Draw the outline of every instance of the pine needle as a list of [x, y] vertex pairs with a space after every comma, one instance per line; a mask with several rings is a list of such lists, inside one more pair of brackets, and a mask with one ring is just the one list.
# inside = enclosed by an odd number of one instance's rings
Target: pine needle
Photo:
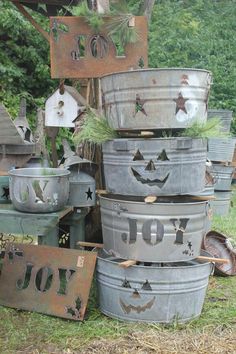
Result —
[[75, 135], [73, 139], [75, 144], [83, 144], [87, 142], [95, 144], [99, 144], [99, 145], [109, 140], [111, 140], [118, 137], [116, 131], [111, 128], [108, 124], [107, 120], [103, 117], [101, 117], [97, 114], [95, 110], [88, 108], [86, 114], [85, 114], [83, 123], [81, 127], [81, 129], [77, 135]]
[[219, 118], [212, 118], [206, 122], [202, 122], [196, 121], [187, 128], [182, 132], [181, 131], [180, 136], [185, 136], [195, 138], [203, 138], [222, 137], [226, 137], [230, 134], [222, 131], [222, 127]]

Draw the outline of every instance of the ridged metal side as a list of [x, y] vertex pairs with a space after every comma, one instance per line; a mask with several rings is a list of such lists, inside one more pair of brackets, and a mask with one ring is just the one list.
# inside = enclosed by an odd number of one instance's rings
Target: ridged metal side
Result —
[[227, 216], [229, 212], [230, 208], [231, 198], [231, 191], [215, 191], [215, 197], [216, 199], [211, 201], [211, 207], [214, 215]]
[[207, 156], [209, 160], [219, 162], [231, 162], [233, 159], [234, 152], [236, 139], [235, 138], [231, 138], [227, 137], [229, 138], [209, 138], [208, 141], [208, 152]]
[[119, 263], [123, 260], [107, 257], [104, 253], [98, 256], [97, 263], [97, 282], [99, 297], [99, 302], [100, 310], [108, 316], [127, 321], [169, 323], [176, 321], [180, 323], [188, 321], [200, 316], [204, 301], [210, 275], [213, 269], [213, 265], [209, 263], [200, 264], [196, 262], [192, 262], [168, 264], [163, 267], [159, 264], [147, 266], [142, 265], [132, 266], [126, 269], [119, 267]]
[[208, 110], [208, 119], [214, 118], [218, 118], [220, 121], [222, 129], [222, 131], [226, 132], [230, 132], [230, 128], [231, 124], [233, 111], [228, 110], [224, 110], [210, 109], [212, 110]]
[[215, 186], [215, 190], [222, 191], [228, 191], [230, 190], [232, 181], [233, 175], [235, 168], [231, 166], [217, 165], [215, 163], [212, 167], [212, 172], [216, 181]]
[[134, 138], [128, 139], [116, 139], [103, 144], [103, 160], [106, 190], [114, 194], [146, 196], [151, 194], [158, 195], [167, 195], [190, 194], [201, 192], [204, 190], [205, 179], [207, 144], [206, 140], [202, 139], [180, 138], [154, 138], [150, 139]]
[[195, 69], [168, 68], [166, 69], [151, 69], [137, 70], [111, 74], [101, 78], [101, 84], [105, 114], [111, 127], [118, 130], [157, 129], [166, 129], [185, 128], [195, 120], [206, 121], [207, 117], [207, 103], [211, 80], [211, 73], [205, 70]]
[[126, 259], [133, 259], [138, 261], [151, 262], [173, 262], [190, 260], [196, 258], [200, 253], [202, 239], [205, 234], [208, 206], [207, 201], [192, 201], [191, 199], [182, 197], [178, 199], [164, 198], [158, 198], [156, 203], [150, 204], [146, 204], [141, 198], [135, 197], [130, 198], [126, 197], [111, 195], [102, 195], [100, 199], [102, 225], [104, 249], [112, 255]]

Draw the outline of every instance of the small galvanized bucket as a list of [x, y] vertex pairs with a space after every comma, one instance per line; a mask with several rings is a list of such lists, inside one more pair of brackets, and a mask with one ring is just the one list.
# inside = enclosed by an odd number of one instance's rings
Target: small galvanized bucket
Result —
[[230, 190], [235, 167], [231, 166], [227, 166], [218, 164], [214, 164], [212, 167], [212, 172], [214, 176], [216, 181], [215, 186], [215, 190], [218, 191], [226, 191]]
[[177, 138], [157, 138], [147, 139], [141, 138], [117, 139], [109, 141], [103, 144], [103, 156], [104, 172], [106, 189], [110, 192], [115, 194], [141, 196], [150, 195], [167, 195], [190, 194], [199, 193], [203, 191], [205, 182], [207, 143], [205, 139], [195, 139], [181, 137]]
[[174, 129], [185, 128], [194, 121], [199, 120], [203, 122], [207, 120], [207, 104], [211, 80], [211, 74], [209, 71], [197, 69], [173, 68], [163, 68], [161, 69], [147, 69], [130, 71], [111, 74], [105, 76], [101, 78], [101, 85], [103, 96], [104, 109], [109, 125], [116, 130], [134, 130], [157, 129]]
[[102, 225], [104, 249], [110, 254], [121, 258], [147, 262], [174, 262], [191, 260], [200, 255], [202, 239], [205, 234], [206, 221], [208, 209], [208, 205], [207, 201], [196, 201], [190, 198], [170, 198], [160, 197], [154, 204], [147, 204], [139, 197], [126, 197], [111, 195], [108, 194], [100, 196], [100, 202]]
[[211, 201], [211, 207], [214, 215], [227, 216], [229, 212], [230, 208], [231, 199], [231, 195], [232, 191], [215, 191], [215, 193], [214, 194], [216, 199]]
[[209, 160], [219, 162], [232, 162], [234, 153], [236, 139], [234, 138], [226, 137], [228, 138], [209, 138], [208, 141], [208, 151], [207, 156]]
[[204, 301], [210, 275], [213, 270], [213, 265], [210, 263], [204, 263], [200, 264], [195, 261], [180, 263], [167, 264], [164, 266], [160, 264], [139, 265], [130, 267], [125, 269], [119, 266], [121, 259], [114, 258], [103, 253], [98, 256], [97, 263], [97, 283], [99, 295], [99, 304], [101, 312], [110, 317], [127, 321], [166, 323], [178, 322], [180, 323], [188, 321], [200, 316]]
[[208, 119], [214, 118], [218, 118], [220, 121], [222, 129], [222, 131], [226, 132], [230, 132], [230, 128], [231, 124], [233, 111], [220, 109], [212, 109], [208, 110]]

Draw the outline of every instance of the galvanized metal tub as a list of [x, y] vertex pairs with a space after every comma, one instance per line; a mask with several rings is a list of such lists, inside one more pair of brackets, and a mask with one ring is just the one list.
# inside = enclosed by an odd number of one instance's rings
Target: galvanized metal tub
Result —
[[164, 266], [160, 264], [142, 265], [132, 266], [125, 269], [118, 265], [123, 260], [108, 257], [103, 253], [98, 256], [96, 269], [99, 298], [99, 304], [101, 312], [111, 317], [121, 320], [143, 322], [170, 323], [176, 321], [181, 323], [188, 321], [200, 316], [204, 301], [210, 275], [213, 269], [212, 263], [205, 263], [201, 264], [195, 261], [180, 263], [168, 264]]
[[185, 128], [195, 120], [206, 121], [207, 117], [207, 103], [211, 80], [211, 74], [209, 71], [197, 69], [173, 68], [163, 68], [161, 69], [146, 69], [123, 72], [107, 75], [101, 78], [101, 85], [103, 96], [104, 109], [109, 125], [115, 129], [122, 130], [168, 129], [181, 128]]
[[103, 238], [104, 248], [109, 254], [126, 259], [133, 259], [138, 261], [151, 262], [174, 262], [190, 260], [196, 258], [200, 253], [202, 239], [205, 233], [205, 229], [208, 207], [207, 201], [195, 201], [190, 198], [170, 198], [160, 197], [154, 204], [146, 204], [140, 197], [133, 197], [131, 198], [106, 194], [100, 197], [100, 202]]
[[103, 144], [103, 156], [104, 172], [106, 189], [112, 193], [126, 195], [137, 195], [141, 196], [153, 194], [156, 195], [167, 195], [190, 194], [202, 192], [204, 188], [205, 179], [206, 161], [206, 140], [202, 139], [180, 138], [154, 138], [150, 139], [138, 138], [131, 138], [129, 139], [117, 139], [109, 141]]
[[226, 166], [218, 164], [214, 164], [212, 168], [212, 171], [214, 175], [216, 181], [215, 186], [215, 190], [224, 191], [226, 191], [230, 190], [232, 181], [233, 175], [235, 168], [236, 167], [230, 166]]
[[0, 203], [10, 203], [9, 188], [9, 176], [0, 176]]
[[50, 168], [23, 168], [21, 169], [12, 170], [9, 172], [10, 178], [9, 182], [10, 190], [10, 197], [15, 208], [21, 211], [35, 213], [43, 213], [56, 211], [62, 209], [67, 203], [69, 195], [69, 178], [70, 172], [64, 169]]
[[221, 127], [222, 127], [222, 131], [226, 132], [230, 132], [230, 128], [231, 124], [233, 111], [220, 109], [211, 109], [209, 110], [208, 111], [208, 119], [215, 118], [216, 118], [220, 119]]
[[230, 209], [231, 199], [231, 195], [232, 191], [215, 191], [215, 193], [214, 194], [216, 199], [211, 201], [211, 207], [214, 215], [217, 215], [224, 216], [228, 215]]
[[222, 162], [231, 162], [233, 159], [234, 152], [236, 139], [234, 138], [226, 137], [228, 138], [209, 138], [208, 141], [208, 151], [207, 156], [211, 161]]

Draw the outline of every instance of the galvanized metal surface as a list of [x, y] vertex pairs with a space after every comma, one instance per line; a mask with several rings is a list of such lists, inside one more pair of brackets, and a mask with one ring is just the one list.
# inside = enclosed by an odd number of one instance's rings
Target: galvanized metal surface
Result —
[[165, 195], [188, 194], [198, 193], [203, 191], [205, 182], [206, 140], [201, 139], [181, 138], [142, 139], [136, 138], [128, 139], [116, 139], [103, 144], [103, 160], [106, 189], [112, 193], [126, 195]]
[[125, 269], [118, 266], [122, 259], [116, 259], [102, 254], [98, 256], [97, 265], [97, 280], [100, 310], [105, 314], [111, 317], [128, 321], [153, 322], [170, 323], [175, 321], [184, 322], [200, 316], [206, 293], [209, 277], [212, 270], [212, 264], [208, 263], [200, 264], [196, 262], [174, 263], [165, 265], [155, 264], [132, 266]]
[[230, 209], [231, 199], [231, 191], [215, 191], [215, 193], [214, 194], [216, 199], [211, 201], [211, 206], [213, 214], [216, 215], [224, 216], [228, 215]]
[[70, 177], [69, 196], [68, 205], [71, 205], [75, 207], [87, 207], [94, 206], [96, 203], [96, 183], [94, 178], [83, 172], [79, 171], [72, 171]]
[[216, 263], [214, 272], [216, 275], [227, 276], [232, 275], [236, 275], [236, 251], [233, 247], [228, 238], [224, 235], [218, 232], [212, 230], [206, 234], [203, 240], [203, 248], [214, 257], [219, 258], [224, 258], [229, 260], [229, 263]]
[[[105, 74], [117, 71], [137, 69], [141, 67], [147, 67], [148, 63], [147, 54], [147, 19], [143, 16], [135, 16], [135, 28], [139, 35], [137, 42], [125, 45], [125, 52], [119, 57], [116, 46], [108, 34], [110, 31], [107, 27], [111, 21], [111, 17], [103, 17], [104, 25], [99, 33], [95, 34], [93, 30], [85, 20], [84, 17], [70, 17], [51, 17], [50, 22], [50, 44], [51, 66], [51, 74], [52, 78], [91, 78], [100, 77]], [[113, 16], [112, 21], [115, 21]]]
[[9, 172], [10, 178], [9, 182], [10, 188], [10, 197], [15, 208], [18, 210], [26, 212], [44, 213], [56, 211], [62, 209], [67, 203], [69, 195], [69, 171], [63, 169], [43, 168], [26, 168], [22, 169], [12, 170]]
[[219, 162], [231, 162], [233, 159], [234, 152], [236, 139], [228, 137], [229, 138], [209, 138], [208, 141], [208, 152], [207, 156], [209, 160]]
[[231, 189], [231, 186], [233, 175], [235, 168], [231, 166], [226, 166], [218, 164], [213, 164], [212, 169], [212, 171], [214, 175], [216, 181], [215, 186], [215, 190], [218, 191], [227, 191]]
[[24, 142], [17, 129], [15, 125], [7, 111], [3, 105], [0, 105], [0, 144], [24, 144]]
[[102, 225], [104, 249], [110, 254], [121, 258], [147, 262], [174, 262], [190, 260], [196, 258], [200, 253], [202, 239], [205, 233], [205, 226], [208, 210], [206, 201], [194, 201], [189, 198], [158, 198], [156, 203], [151, 204], [147, 204], [142, 201], [142, 198], [136, 197], [131, 198], [112, 195], [102, 195], [100, 199]]
[[149, 69], [119, 73], [108, 75], [101, 78], [101, 86], [103, 94], [105, 114], [110, 126], [118, 130], [172, 129], [177, 128], [186, 128], [193, 121], [197, 119], [203, 122], [207, 120], [207, 106], [211, 77], [211, 73], [204, 70], [194, 69], [169, 68], [165, 69]]
[[226, 132], [230, 132], [230, 128], [231, 124], [233, 111], [220, 109], [219, 110], [215, 109], [210, 109], [212, 110], [208, 110], [208, 114], [207, 118], [209, 119], [213, 118], [217, 118], [220, 120], [222, 131]]
[[9, 189], [9, 176], [0, 176], [0, 203], [8, 203], [10, 202]]
[[5, 306], [48, 314], [74, 320], [83, 320], [86, 308], [96, 260], [96, 253], [53, 247], [29, 245], [17, 244], [12, 244], [7, 247], [4, 259], [0, 279], [2, 286], [0, 288], [0, 304]]

